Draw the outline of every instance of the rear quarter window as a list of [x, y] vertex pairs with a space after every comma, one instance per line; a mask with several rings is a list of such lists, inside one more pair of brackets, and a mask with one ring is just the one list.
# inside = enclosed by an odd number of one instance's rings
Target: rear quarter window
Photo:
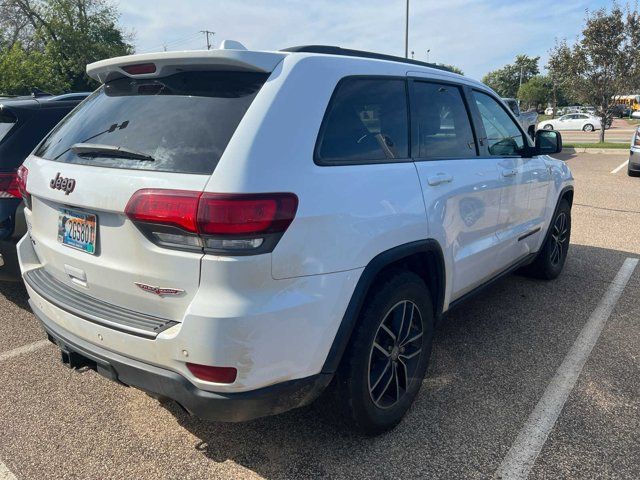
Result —
[[[266, 73], [245, 72], [195, 71], [175, 74], [164, 78], [146, 79], [122, 78], [106, 83], [89, 97], [57, 126], [36, 151], [36, 156], [60, 162], [116, 168], [200, 174], [212, 173], [237, 127], [256, 95], [268, 77]], [[154, 161], [118, 157], [106, 153], [76, 154], [71, 148], [78, 144], [89, 144], [107, 147], [119, 147], [151, 157]]]
[[409, 158], [409, 127], [407, 101], [406, 82], [402, 79], [352, 77], [344, 79], [338, 84], [328, 107], [317, 142], [315, 156], [316, 163], [323, 165], [348, 164], [361, 164], [396, 161]]
[[0, 110], [0, 144], [7, 135], [8, 135], [17, 122], [17, 116], [11, 112], [4, 110]]

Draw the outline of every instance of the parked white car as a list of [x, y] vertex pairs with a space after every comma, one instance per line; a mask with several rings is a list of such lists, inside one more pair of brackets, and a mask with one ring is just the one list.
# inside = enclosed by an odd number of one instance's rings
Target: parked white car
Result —
[[597, 117], [582, 113], [573, 113], [571, 114], [564, 115], [556, 119], [547, 120], [539, 123], [537, 128], [547, 130], [558, 130], [562, 131], [567, 130], [580, 130], [589, 132], [601, 129], [601, 123], [599, 118]]
[[546, 280], [560, 275], [569, 247], [573, 178], [567, 164], [549, 156], [562, 148], [559, 132], [538, 131], [534, 143], [497, 95], [479, 82], [411, 60], [332, 47], [310, 46], [278, 51], [248, 51], [234, 41], [230, 49], [144, 54], [110, 59], [88, 65], [88, 76], [104, 84], [56, 127], [22, 166], [20, 183], [29, 231], [18, 246], [21, 269], [33, 310], [69, 367], [91, 367], [109, 378], [176, 401], [193, 414], [210, 420], [239, 421], [274, 414], [312, 402], [330, 383], [346, 418], [368, 434], [381, 433], [398, 424], [418, 393], [429, 363], [435, 324], [448, 311], [496, 279], [518, 268]]

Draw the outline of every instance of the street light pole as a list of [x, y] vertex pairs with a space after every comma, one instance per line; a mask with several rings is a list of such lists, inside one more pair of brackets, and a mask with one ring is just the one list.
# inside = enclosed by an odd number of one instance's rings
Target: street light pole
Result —
[[406, 0], [406, 7], [405, 28], [405, 58], [408, 58], [408, 46], [409, 24], [409, 0]]

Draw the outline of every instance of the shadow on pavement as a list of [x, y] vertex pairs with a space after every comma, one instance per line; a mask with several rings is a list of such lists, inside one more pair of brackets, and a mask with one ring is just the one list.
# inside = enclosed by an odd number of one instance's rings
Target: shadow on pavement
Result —
[[[395, 430], [376, 438], [363, 437], [349, 430], [322, 397], [313, 405], [277, 416], [239, 424], [207, 423], [190, 416], [174, 403], [165, 405], [181, 425], [201, 440], [195, 448], [214, 462], [232, 461], [266, 478], [346, 477], [351, 478], [373, 477], [426, 476], [434, 478], [487, 478], [492, 475], [509, 448], [519, 430], [624, 260], [637, 254], [573, 244], [563, 275], [555, 281], [545, 282], [514, 275], [505, 278], [450, 314], [437, 333], [430, 371], [411, 411]], [[637, 273], [629, 286], [639, 285]]]
[[4, 296], [9, 301], [21, 308], [30, 312], [31, 311], [27, 301], [28, 297], [26, 289], [21, 280], [11, 281], [5, 281], [0, 278], [0, 295]]

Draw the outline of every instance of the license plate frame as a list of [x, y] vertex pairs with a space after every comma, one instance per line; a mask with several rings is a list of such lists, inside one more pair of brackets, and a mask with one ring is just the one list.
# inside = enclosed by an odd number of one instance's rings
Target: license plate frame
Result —
[[[98, 236], [98, 218], [96, 214], [61, 207], [58, 211], [58, 229], [57, 240], [64, 246], [92, 255], [96, 255]], [[66, 227], [70, 221], [80, 226], [75, 230]], [[83, 240], [84, 236], [88, 236], [87, 240]]]

